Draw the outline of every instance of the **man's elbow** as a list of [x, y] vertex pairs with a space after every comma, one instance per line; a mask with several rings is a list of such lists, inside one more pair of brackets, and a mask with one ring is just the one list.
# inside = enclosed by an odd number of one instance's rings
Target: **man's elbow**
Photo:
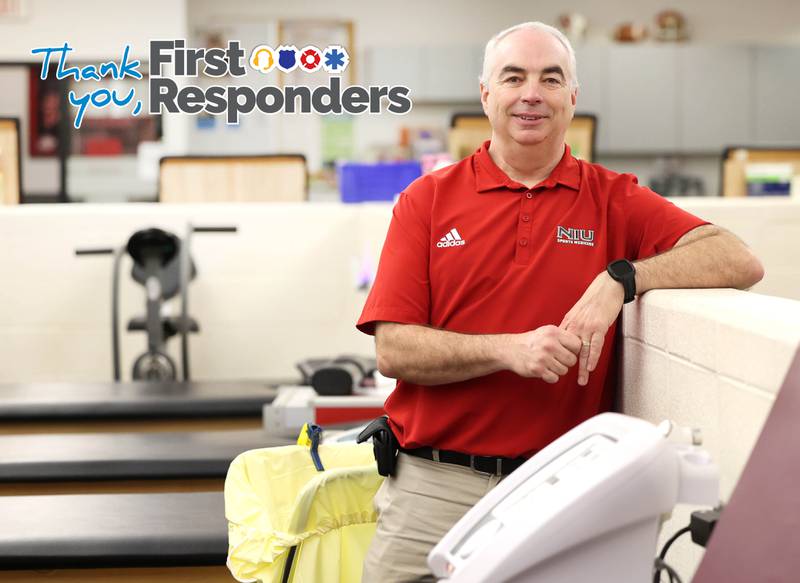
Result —
[[754, 254], [748, 250], [746, 257], [743, 262], [741, 281], [740, 289], [749, 289], [763, 279], [765, 272], [763, 265], [759, 259]]
[[375, 335], [376, 353], [376, 365], [379, 373], [384, 376], [390, 378], [398, 378], [396, 359], [393, 357], [392, 348], [392, 333], [395, 329], [396, 325], [392, 323], [383, 322], [379, 322], [376, 327]]
[[378, 349], [376, 352], [377, 368], [379, 373], [385, 377], [397, 379], [397, 374], [385, 350]]

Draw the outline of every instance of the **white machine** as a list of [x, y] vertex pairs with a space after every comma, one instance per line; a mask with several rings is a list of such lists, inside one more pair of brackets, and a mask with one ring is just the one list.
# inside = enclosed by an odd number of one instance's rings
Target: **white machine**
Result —
[[381, 388], [359, 389], [356, 394], [345, 396], [320, 396], [313, 388], [306, 386], [280, 386], [276, 397], [272, 403], [264, 405], [262, 418], [264, 431], [272, 435], [287, 437], [295, 437], [306, 422], [326, 426], [365, 422], [384, 414], [383, 405], [391, 391]]
[[699, 448], [699, 433], [685, 432], [666, 421], [658, 426], [620, 414], [604, 413], [584, 422], [539, 452], [491, 491], [446, 534], [428, 556], [428, 563], [435, 576], [450, 583], [503, 582], [575, 583], [582, 580], [597, 583], [641, 583], [651, 580], [660, 518], [678, 503], [715, 506], [719, 499], [718, 470], [707, 452]]

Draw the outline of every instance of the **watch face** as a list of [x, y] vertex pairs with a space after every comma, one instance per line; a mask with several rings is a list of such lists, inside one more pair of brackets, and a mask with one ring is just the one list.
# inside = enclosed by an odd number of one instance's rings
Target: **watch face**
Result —
[[631, 263], [625, 260], [617, 260], [610, 265], [610, 269], [619, 277], [625, 277], [635, 273], [635, 270]]

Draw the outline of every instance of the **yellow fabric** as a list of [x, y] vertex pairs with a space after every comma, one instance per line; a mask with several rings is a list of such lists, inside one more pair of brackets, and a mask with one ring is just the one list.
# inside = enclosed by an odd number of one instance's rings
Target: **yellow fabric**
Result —
[[384, 479], [377, 474], [371, 444], [322, 444], [318, 449], [326, 471], [316, 472], [307, 447], [295, 445], [249, 451], [238, 456], [231, 465], [225, 482], [225, 502], [229, 531], [228, 567], [235, 578], [241, 581], [280, 582], [288, 550], [298, 544], [290, 581], [294, 583], [342, 583], [360, 580], [362, 561], [375, 529], [376, 516], [372, 498]]

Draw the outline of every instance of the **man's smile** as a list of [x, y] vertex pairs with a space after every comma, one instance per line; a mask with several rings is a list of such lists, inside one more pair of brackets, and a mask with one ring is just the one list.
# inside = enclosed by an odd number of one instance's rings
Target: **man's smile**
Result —
[[549, 117], [549, 116], [539, 113], [520, 113], [512, 114], [512, 117], [515, 117], [525, 125], [535, 125], [541, 122]]

